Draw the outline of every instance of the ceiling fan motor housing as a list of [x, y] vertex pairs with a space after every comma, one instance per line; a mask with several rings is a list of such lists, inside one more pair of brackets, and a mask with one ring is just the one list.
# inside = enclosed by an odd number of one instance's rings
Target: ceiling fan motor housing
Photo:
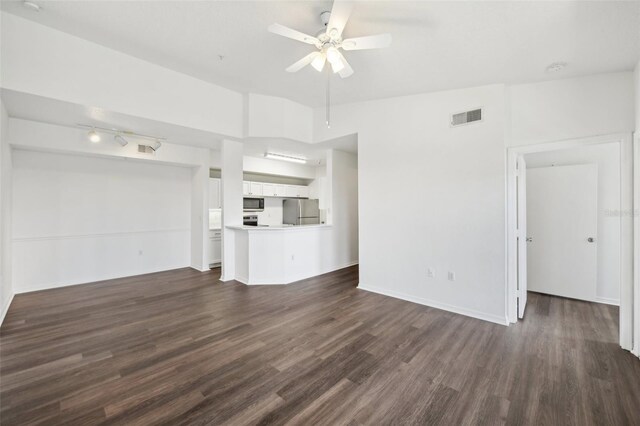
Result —
[[330, 20], [331, 12], [329, 11], [325, 11], [320, 14], [320, 18], [322, 23], [325, 27], [327, 26]]

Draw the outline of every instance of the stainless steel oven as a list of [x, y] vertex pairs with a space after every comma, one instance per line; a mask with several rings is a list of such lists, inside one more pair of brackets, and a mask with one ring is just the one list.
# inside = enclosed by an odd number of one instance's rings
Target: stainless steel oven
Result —
[[258, 226], [258, 216], [256, 215], [246, 215], [244, 216], [243, 217], [243, 225], [246, 226]]
[[264, 209], [264, 199], [262, 198], [243, 198], [243, 210], [246, 211], [263, 211]]

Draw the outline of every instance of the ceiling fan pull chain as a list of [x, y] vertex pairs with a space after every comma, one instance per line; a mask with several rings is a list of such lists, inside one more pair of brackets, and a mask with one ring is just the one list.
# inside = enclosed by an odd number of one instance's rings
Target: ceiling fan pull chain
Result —
[[330, 67], [328, 66], [326, 67], [327, 71], [327, 78], [326, 99], [326, 122], [327, 128], [330, 128], [330, 82], [331, 74]]

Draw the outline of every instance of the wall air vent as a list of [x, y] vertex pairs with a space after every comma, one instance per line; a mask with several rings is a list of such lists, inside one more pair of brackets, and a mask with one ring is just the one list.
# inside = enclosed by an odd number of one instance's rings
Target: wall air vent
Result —
[[155, 154], [155, 151], [151, 146], [139, 144], [138, 147], [138, 153], [151, 154]]
[[471, 123], [476, 122], [482, 121], [482, 109], [476, 109], [474, 110], [468, 111], [451, 115], [451, 126], [458, 126]]

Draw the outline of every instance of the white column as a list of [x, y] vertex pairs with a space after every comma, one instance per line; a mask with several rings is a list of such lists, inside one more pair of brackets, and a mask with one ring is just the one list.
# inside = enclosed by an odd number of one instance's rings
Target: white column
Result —
[[209, 270], [209, 266], [207, 261], [208, 257], [208, 199], [209, 169], [209, 160], [206, 156], [202, 161], [201, 165], [192, 169], [191, 202], [191, 267], [202, 272]]
[[222, 241], [223, 245], [222, 256], [222, 272], [221, 281], [229, 281], [235, 279], [235, 248], [234, 231], [227, 229], [226, 226], [237, 225], [242, 225], [242, 216], [243, 202], [242, 198], [243, 166], [243, 146], [241, 142], [225, 140], [222, 143], [221, 157], [221, 175], [222, 219]]

